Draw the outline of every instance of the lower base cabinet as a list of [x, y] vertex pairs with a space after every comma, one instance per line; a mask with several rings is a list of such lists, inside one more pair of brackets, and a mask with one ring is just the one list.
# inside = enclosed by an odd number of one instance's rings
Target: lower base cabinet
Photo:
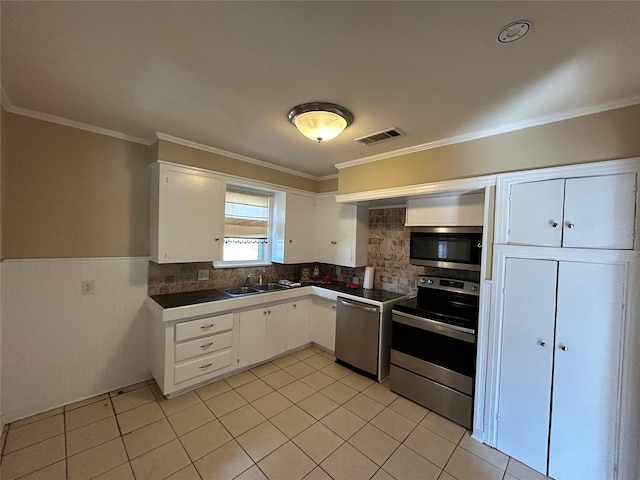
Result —
[[332, 352], [335, 351], [336, 314], [336, 302], [332, 300], [327, 300], [319, 298], [314, 298], [313, 302], [311, 320], [310, 337], [311, 341], [324, 348]]
[[620, 423], [621, 347], [627, 270], [622, 264], [589, 263], [519, 258], [506, 258], [498, 406], [497, 448], [520, 461], [557, 480], [606, 480], [616, 478], [617, 432]]
[[312, 303], [312, 299], [302, 299], [297, 301], [271, 305], [255, 309], [244, 311], [239, 314], [239, 345], [238, 367], [243, 368], [280, 355], [286, 352], [300, 347], [309, 343], [309, 327]]
[[151, 331], [152, 354], [151, 359], [151, 371], [164, 395], [170, 395], [184, 391], [209, 380], [228, 373], [236, 369], [236, 360], [238, 353], [238, 322], [235, 313], [226, 314], [176, 322], [161, 322], [152, 320]]

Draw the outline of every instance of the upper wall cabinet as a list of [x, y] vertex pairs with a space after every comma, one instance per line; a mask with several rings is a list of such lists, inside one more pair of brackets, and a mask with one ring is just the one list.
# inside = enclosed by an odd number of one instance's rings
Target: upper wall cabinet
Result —
[[406, 219], [405, 226], [482, 226], [484, 217], [484, 193], [472, 193], [474, 194], [435, 196], [437, 197], [412, 198], [407, 201]]
[[314, 248], [315, 240], [314, 221], [316, 217], [315, 197], [283, 192], [279, 192], [275, 197], [275, 204], [273, 212], [273, 240], [272, 261], [285, 264], [308, 263], [316, 261]]
[[514, 184], [510, 185], [507, 237], [510, 244], [558, 247], [572, 247], [606, 249], [633, 249], [636, 200], [636, 172], [622, 174], [548, 180]]
[[222, 179], [201, 170], [158, 162], [152, 165], [151, 198], [150, 249], [151, 260], [157, 263], [176, 263], [214, 261], [222, 259], [224, 219], [225, 183]]
[[316, 244], [316, 261], [323, 263], [352, 267], [365, 266], [367, 262], [368, 250], [368, 209], [353, 205], [336, 203], [334, 196], [319, 198], [317, 202]]

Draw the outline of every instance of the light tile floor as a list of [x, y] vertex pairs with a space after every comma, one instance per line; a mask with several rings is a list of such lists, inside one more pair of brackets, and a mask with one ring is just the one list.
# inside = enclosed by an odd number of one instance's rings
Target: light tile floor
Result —
[[165, 399], [153, 381], [145, 382], [15, 422], [8, 427], [0, 470], [2, 480], [134, 480], [161, 479], [184, 480], [324, 480], [389, 480], [540, 480], [546, 478], [505, 455], [473, 440], [464, 428], [397, 395], [388, 389], [333, 362], [333, 357], [316, 347], [310, 347], [171, 399]]

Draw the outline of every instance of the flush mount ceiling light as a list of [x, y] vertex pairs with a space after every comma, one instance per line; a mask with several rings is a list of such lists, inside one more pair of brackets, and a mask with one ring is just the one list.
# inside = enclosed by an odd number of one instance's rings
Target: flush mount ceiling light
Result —
[[508, 43], [513, 42], [521, 38], [529, 31], [531, 27], [531, 23], [526, 20], [519, 20], [511, 23], [502, 28], [498, 35], [498, 41], [501, 43]]
[[299, 105], [291, 109], [288, 114], [288, 120], [305, 136], [319, 143], [336, 137], [353, 122], [353, 114], [345, 108], [335, 104], [323, 102], [312, 102]]

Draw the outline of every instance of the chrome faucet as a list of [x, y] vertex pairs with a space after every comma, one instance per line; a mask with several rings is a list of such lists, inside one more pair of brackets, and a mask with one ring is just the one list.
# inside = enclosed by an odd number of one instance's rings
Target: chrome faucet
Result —
[[252, 276], [252, 274], [248, 274], [245, 280], [245, 286], [249, 285], [250, 280]]

